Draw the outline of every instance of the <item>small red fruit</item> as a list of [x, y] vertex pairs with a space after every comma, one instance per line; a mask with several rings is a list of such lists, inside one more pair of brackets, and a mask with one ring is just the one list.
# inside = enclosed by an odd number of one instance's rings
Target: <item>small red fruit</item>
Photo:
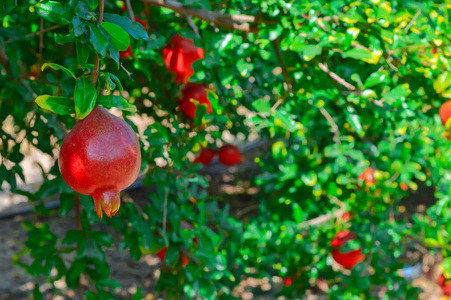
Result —
[[182, 82], [186, 84], [191, 76], [195, 73], [191, 65], [196, 61], [204, 58], [204, 50], [195, 46], [193, 40], [189, 39], [183, 37], [177, 34], [171, 38], [169, 43], [164, 47], [163, 52], [163, 56], [165, 63], [166, 67], [172, 72], [176, 74], [175, 82]]
[[223, 164], [228, 166], [232, 166], [238, 163], [242, 163], [243, 159], [238, 148], [236, 146], [232, 145], [224, 145], [219, 151], [218, 156], [219, 154], [219, 161]]
[[369, 167], [364, 170], [364, 172], [359, 176], [359, 180], [364, 181], [365, 185], [370, 186], [375, 184], [375, 180], [374, 175], [375, 169], [370, 167]]
[[141, 24], [145, 29], [147, 29], [148, 23], [148, 21], [144, 20], [140, 20], [142, 19], [138, 16], [135, 16], [135, 22], [137, 22]]
[[207, 113], [211, 113], [212, 111], [210, 100], [208, 99], [207, 92], [208, 87], [204, 84], [189, 83], [181, 90], [182, 97], [179, 101], [179, 106], [181, 111], [188, 117], [194, 119], [197, 106], [191, 99], [198, 101], [200, 106], [202, 104], [207, 104]]
[[342, 217], [342, 220], [345, 221], [345, 222], [350, 220], [351, 216], [350, 212], [345, 212]]
[[96, 106], [88, 116], [78, 122], [62, 142], [59, 157], [59, 169], [64, 180], [72, 189], [82, 194], [89, 195], [93, 197], [97, 214], [102, 219], [102, 209], [110, 218], [120, 209], [120, 191], [131, 185], [138, 176], [141, 164], [141, 155], [138, 137], [131, 127], [123, 120], [110, 114], [105, 108]]
[[451, 294], [451, 281], [447, 280], [443, 274], [438, 278], [437, 282], [441, 288], [444, 294], [450, 296]]
[[443, 125], [446, 125], [446, 123], [451, 116], [451, 100], [448, 101], [442, 104], [439, 110], [439, 114]]
[[293, 281], [293, 279], [289, 277], [288, 278], [284, 278], [284, 286], [289, 287], [292, 285]]
[[409, 190], [408, 189], [408, 185], [405, 183], [401, 183], [400, 186], [401, 189], [405, 191]]
[[362, 248], [343, 253], [340, 251], [339, 247], [345, 245], [347, 242], [356, 238], [356, 235], [347, 230], [344, 230], [337, 233], [335, 238], [331, 241], [331, 245], [334, 249], [332, 250], [332, 254], [333, 258], [336, 262], [342, 266], [347, 269], [351, 269], [355, 267], [358, 263], [362, 262], [365, 258], [365, 256], [362, 252]]
[[36, 77], [40, 75], [41, 71], [41, 65], [38, 63], [33, 64], [30, 68], [30, 75]]
[[216, 152], [214, 149], [210, 148], [202, 148], [199, 153], [199, 155], [195, 158], [194, 163], [200, 163], [204, 165], [208, 165], [214, 157], [216, 153]]
[[434, 48], [431, 49], [431, 54], [434, 55], [436, 54], [436, 49]]
[[127, 49], [124, 51], [119, 51], [120, 58], [123, 59], [127, 59], [132, 55], [131, 46], [129, 45]]

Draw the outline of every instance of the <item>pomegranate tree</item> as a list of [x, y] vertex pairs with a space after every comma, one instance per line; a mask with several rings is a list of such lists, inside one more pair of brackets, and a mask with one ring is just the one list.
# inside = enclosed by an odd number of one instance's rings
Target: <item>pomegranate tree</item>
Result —
[[140, 147], [137, 135], [127, 123], [121, 119], [112, 115], [104, 107], [96, 106], [88, 116], [78, 122], [62, 142], [59, 157], [59, 169], [64, 180], [71, 188], [80, 193], [93, 196], [97, 214], [101, 219], [104, 211], [110, 217], [116, 214], [120, 207], [120, 191], [131, 185], [138, 176], [141, 163]]

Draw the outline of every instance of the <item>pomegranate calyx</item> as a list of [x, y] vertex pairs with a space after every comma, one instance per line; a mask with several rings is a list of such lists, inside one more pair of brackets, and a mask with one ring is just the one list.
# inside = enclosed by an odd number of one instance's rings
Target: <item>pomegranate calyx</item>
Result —
[[110, 218], [116, 214], [120, 207], [120, 196], [119, 191], [107, 191], [97, 192], [92, 195], [95, 203], [95, 208], [98, 215], [101, 220], [104, 212]]

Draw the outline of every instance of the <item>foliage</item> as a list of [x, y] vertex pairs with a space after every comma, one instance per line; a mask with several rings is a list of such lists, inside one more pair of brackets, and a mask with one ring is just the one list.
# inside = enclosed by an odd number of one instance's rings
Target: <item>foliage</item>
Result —
[[[90, 113], [95, 104], [122, 109], [123, 117], [140, 135], [145, 186], [155, 186], [150, 202], [140, 210], [132, 203], [123, 203], [118, 216], [101, 221], [96, 216], [91, 198], [82, 195], [81, 229], [68, 231], [63, 241], [59, 241], [46, 223], [25, 223], [24, 228], [31, 233], [21, 254], [28, 253], [34, 260], [29, 266], [16, 256], [15, 262], [36, 278], [43, 276], [51, 283], [65, 276], [68, 287], [77, 289], [81, 274], [86, 274], [98, 291], [85, 293], [87, 299], [110, 299], [119, 283], [111, 280], [104, 250], [115, 242], [109, 234], [93, 230], [93, 225], [101, 222], [121, 232], [120, 248], [137, 260], [144, 254], [154, 254], [168, 246], [165, 261], [171, 270], [162, 273], [157, 287], [172, 299], [184, 294], [187, 298], [230, 299], [242, 276], [273, 279], [276, 275], [294, 280], [279, 292], [286, 297], [298, 297], [308, 290], [319, 292], [317, 282], [324, 280], [328, 283], [328, 294], [331, 299], [366, 299], [385, 286], [385, 297], [391, 299], [415, 299], [420, 291], [396, 272], [407, 265], [405, 253], [420, 244], [444, 255], [443, 270], [446, 277], [451, 277], [451, 229], [449, 141], [441, 136], [445, 130], [437, 114], [440, 105], [451, 97], [451, 48], [449, 38], [451, 5], [432, 1], [318, 1], [228, 0], [225, 5], [206, 1], [181, 1], [187, 8], [199, 11], [202, 7], [219, 14], [241, 16], [242, 23], [223, 17], [207, 21], [194, 14], [193, 25], [180, 13], [133, 0], [133, 11], [149, 21], [149, 29], [131, 20], [115, 1], [105, 1], [104, 23], [99, 22], [98, 1], [4, 1], [0, 3], [0, 119], [3, 125], [0, 129], [0, 180], [8, 182], [13, 192], [25, 195], [33, 202], [35, 214], [53, 214], [42, 205], [42, 199], [57, 194], [62, 202], [58, 215], [65, 216], [72, 210], [75, 194], [63, 181], [55, 164], [36, 193], [19, 190], [17, 181], [25, 181], [20, 163], [25, 158], [19, 146], [24, 141], [53, 157], [67, 130]], [[215, 147], [224, 144], [225, 131], [244, 143], [256, 133], [270, 151], [261, 151], [255, 159], [260, 173], [250, 181], [257, 188], [258, 211], [243, 219], [230, 216], [228, 202], [233, 196], [210, 197], [207, 191], [209, 183], [188, 157], [209, 144]], [[209, 95], [213, 110], [211, 114], [200, 108], [193, 122], [177, 109], [177, 99], [181, 87], [164, 65], [161, 51], [175, 33], [191, 39], [205, 51], [205, 58], [194, 63], [192, 82], [205, 82], [214, 89]], [[345, 229], [355, 233], [367, 259], [348, 272], [333, 267], [330, 242], [338, 231]], [[406, 215], [403, 200], [419, 186], [433, 187], [437, 201], [422, 214]], [[357, 177], [369, 166], [375, 168], [375, 185], [367, 186]], [[142, 131], [127, 117], [136, 114], [150, 118], [152, 123]], [[97, 54], [102, 66], [97, 84], [90, 82]], [[42, 66], [42, 74], [29, 77], [30, 67], [37, 63]], [[43, 35], [43, 45], [39, 40], [41, 17], [45, 28], [58, 25]], [[132, 56], [124, 61], [118, 54], [131, 44]], [[61, 257], [66, 252], [76, 253], [70, 264]], [[188, 265], [182, 268], [180, 250], [188, 255]], [[345, 221], [340, 218], [346, 210], [351, 213], [351, 220]], [[194, 229], [185, 230], [180, 221], [190, 222]], [[331, 216], [323, 222], [311, 222], [324, 215]], [[229, 26], [230, 22], [242, 26], [235, 30]], [[401, 183], [408, 184], [409, 192], [400, 188]], [[133, 73], [131, 81], [123, 68]], [[199, 38], [193, 31], [193, 26], [199, 31]], [[199, 247], [192, 241], [198, 236]]]

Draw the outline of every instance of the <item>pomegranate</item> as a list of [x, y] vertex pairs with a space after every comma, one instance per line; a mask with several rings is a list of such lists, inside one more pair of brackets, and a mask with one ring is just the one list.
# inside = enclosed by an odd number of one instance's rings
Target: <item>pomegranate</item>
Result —
[[446, 125], [447, 122], [451, 116], [451, 100], [448, 101], [442, 104], [439, 110], [439, 114], [443, 125]]
[[119, 55], [121, 59], [127, 59], [132, 55], [131, 46], [129, 45], [127, 49], [124, 51], [119, 51]]
[[143, 21], [139, 16], [135, 16], [135, 22], [137, 22], [141, 24], [145, 29], [147, 29], [148, 23], [149, 22], [145, 20], [145, 17]]
[[408, 189], [408, 185], [407, 184], [403, 182], [403, 183], [400, 184], [400, 188], [405, 191], [409, 190]]
[[185, 85], [189, 79], [194, 73], [192, 66], [193, 63], [198, 60], [204, 58], [204, 50], [195, 46], [193, 40], [189, 39], [183, 37], [177, 34], [171, 38], [169, 43], [164, 47], [163, 52], [163, 56], [166, 67], [172, 72], [176, 74], [175, 82], [183, 82]]
[[110, 114], [104, 107], [96, 106], [86, 118], [78, 122], [62, 142], [59, 157], [59, 169], [64, 180], [73, 190], [86, 195], [90, 195], [94, 198], [96, 212], [101, 220], [103, 214], [102, 209], [110, 217], [116, 214], [120, 207], [120, 191], [131, 185], [137, 177], [141, 166], [141, 158], [139, 142], [136, 134], [126, 122], [119, 118]]
[[375, 184], [374, 171], [376, 170], [373, 168], [369, 167], [364, 170], [364, 172], [359, 176], [359, 180], [364, 181], [365, 185], [370, 186]]
[[351, 213], [349, 212], [345, 212], [342, 217], [342, 220], [346, 222], [347, 221], [349, 221], [351, 217]]
[[41, 71], [41, 65], [38, 63], [33, 64], [30, 68], [30, 75], [36, 77], [40, 75]]
[[286, 277], [288, 278], [284, 278], [283, 282], [284, 284], [284, 286], [289, 287], [292, 285], [293, 281], [294, 280], [290, 277]]
[[438, 278], [437, 282], [438, 284], [441, 288], [444, 294], [450, 296], [451, 294], [451, 281], [447, 280], [445, 276], [443, 274]]
[[179, 106], [181, 111], [188, 117], [194, 119], [197, 106], [191, 99], [198, 101], [200, 106], [202, 104], [207, 104], [207, 113], [211, 113], [212, 111], [210, 100], [208, 99], [207, 92], [208, 87], [204, 84], [188, 83], [182, 90], [182, 97], [179, 101]]
[[199, 153], [199, 155], [195, 158], [194, 163], [200, 163], [204, 165], [208, 165], [214, 157], [216, 153], [216, 152], [214, 149], [210, 148], [202, 148]]
[[431, 54], [434, 55], [436, 54], [436, 49], [434, 48], [431, 49]]
[[356, 238], [356, 235], [347, 230], [344, 230], [337, 233], [335, 238], [331, 242], [331, 246], [333, 247], [332, 254], [333, 258], [336, 262], [342, 266], [347, 269], [351, 269], [355, 267], [358, 263], [362, 262], [365, 258], [365, 256], [362, 252], [362, 248], [343, 253], [340, 251], [339, 247], [345, 245], [347, 242]]
[[232, 145], [224, 145], [219, 151], [219, 161], [223, 164], [228, 166], [232, 166], [238, 163], [242, 163], [243, 159], [238, 148], [236, 146]]

